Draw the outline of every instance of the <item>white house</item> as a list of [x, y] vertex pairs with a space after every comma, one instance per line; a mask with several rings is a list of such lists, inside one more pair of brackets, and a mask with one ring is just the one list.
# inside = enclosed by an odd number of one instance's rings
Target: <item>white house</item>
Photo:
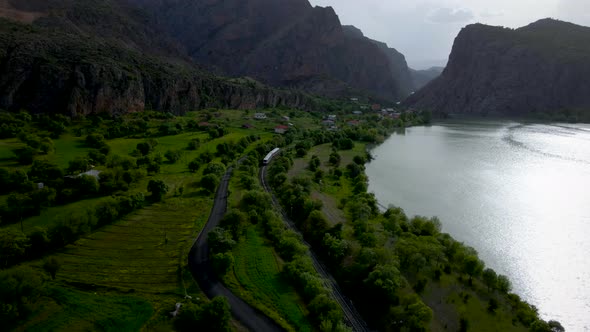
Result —
[[364, 113], [361, 111], [353, 111], [354, 116], [355, 115], [360, 115]]
[[267, 117], [265, 113], [255, 113], [254, 116], [255, 119], [266, 119]]

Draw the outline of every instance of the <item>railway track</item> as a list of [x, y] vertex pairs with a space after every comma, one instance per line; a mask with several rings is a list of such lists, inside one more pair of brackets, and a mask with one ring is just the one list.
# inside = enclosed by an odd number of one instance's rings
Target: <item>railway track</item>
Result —
[[[346, 323], [355, 331], [363, 332], [370, 331], [367, 325], [350, 300], [344, 296], [336, 281], [328, 271], [324, 264], [318, 259], [310, 244], [303, 240], [304, 244], [308, 246], [311, 259], [316, 270], [327, 282], [328, 288], [332, 290], [331, 295], [339, 304], [343, 311]], [[259, 174], [260, 181], [265, 191], [271, 195], [272, 203], [280, 214], [282, 218], [289, 228], [301, 235], [302, 240], [303, 236], [294, 223], [287, 215], [274, 194], [270, 189], [266, 181], [266, 172], [267, 166], [263, 165]]]

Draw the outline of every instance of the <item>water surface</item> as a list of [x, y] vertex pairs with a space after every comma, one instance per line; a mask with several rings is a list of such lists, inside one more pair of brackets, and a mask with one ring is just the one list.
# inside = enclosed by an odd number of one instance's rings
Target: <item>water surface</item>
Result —
[[375, 193], [380, 203], [386, 206], [392, 204], [402, 207], [408, 215], [438, 216], [442, 220], [443, 230], [457, 239], [475, 248], [488, 266], [511, 279], [515, 293], [538, 307], [543, 319], [558, 319], [568, 331], [590, 331], [590, 125], [555, 124], [551, 125], [528, 124], [506, 121], [456, 121], [425, 127], [414, 127], [394, 135], [372, 152], [376, 159], [367, 166], [370, 191]]

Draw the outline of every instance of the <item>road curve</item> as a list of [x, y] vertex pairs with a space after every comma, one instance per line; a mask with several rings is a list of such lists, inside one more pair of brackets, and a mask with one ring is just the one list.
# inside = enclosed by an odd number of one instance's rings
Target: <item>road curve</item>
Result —
[[221, 180], [214, 199], [214, 204], [206, 224], [199, 234], [190, 250], [188, 258], [189, 268], [194, 278], [198, 283], [203, 292], [210, 298], [217, 296], [222, 296], [226, 297], [230, 305], [233, 316], [249, 329], [256, 332], [266, 332], [285, 331], [278, 324], [258, 310], [252, 307], [235, 295], [222, 284], [217, 277], [209, 260], [209, 249], [207, 241], [208, 234], [213, 228], [217, 227], [225, 214], [227, 209], [228, 185], [233, 171], [233, 167], [229, 167]]
[[[310, 244], [303, 240], [303, 241], [309, 248], [309, 253], [316, 271], [328, 282], [328, 286], [332, 291], [332, 296], [339, 304], [343, 311], [346, 322], [353, 330], [361, 332], [370, 331], [367, 325], [350, 300], [344, 296], [336, 281], [328, 271], [322, 262], [316, 256]], [[271, 196], [273, 204], [280, 213], [287, 226], [302, 236], [303, 236], [293, 222], [287, 215], [274, 194], [270, 189], [266, 181], [266, 170], [267, 166], [262, 166], [259, 175], [261, 183], [265, 191], [269, 193]]]

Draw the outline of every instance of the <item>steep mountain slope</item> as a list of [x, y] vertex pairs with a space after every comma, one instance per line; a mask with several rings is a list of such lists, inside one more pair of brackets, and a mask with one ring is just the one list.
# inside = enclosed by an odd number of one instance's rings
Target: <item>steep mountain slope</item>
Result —
[[405, 101], [407, 106], [431, 110], [436, 113], [446, 114], [451, 113], [518, 115], [526, 115], [532, 113], [554, 113], [567, 109], [579, 119], [590, 118], [590, 28], [550, 19], [545, 19], [515, 30], [478, 24], [468, 26], [461, 31], [455, 40], [448, 64], [441, 76]]
[[343, 26], [344, 33], [350, 38], [354, 38], [361, 42], [369, 42], [377, 46], [382, 53], [387, 57], [390, 71], [396, 82], [397, 88], [401, 96], [408, 96], [414, 89], [411, 73], [406, 61], [405, 56], [393, 48], [391, 48], [385, 43], [370, 39], [364, 36], [361, 30], [353, 26]]
[[[118, 112], [142, 109], [141, 102], [149, 107], [180, 112], [222, 98], [221, 105], [229, 99], [241, 108], [246, 104], [235, 101], [247, 97], [249, 105], [304, 104], [301, 92], [272, 91], [268, 87], [258, 91], [259, 83], [242, 86], [206, 75], [205, 71], [232, 77], [249, 76], [269, 85], [333, 97], [363, 95], [391, 101], [405, 97], [409, 92], [407, 66], [401, 54], [366, 38], [359, 39], [346, 34], [332, 8], [312, 7], [307, 0], [206, 0], [0, 0], [0, 16], [32, 25], [32, 30], [11, 31], [10, 24], [3, 22], [2, 41], [7, 49], [1, 54], [3, 63], [0, 96], [0, 107], [11, 109], [23, 107], [39, 111], [67, 107], [69, 113], [84, 113], [107, 109], [112, 106], [97, 104], [99, 100], [120, 100], [121, 104], [112, 110]], [[220, 96], [208, 94], [206, 98], [191, 90], [195, 84], [205, 89], [211, 84], [223, 90]], [[70, 95], [94, 96], [92, 101], [78, 102], [65, 101]], [[84, 73], [80, 79], [80, 67], [93, 66], [94, 74]], [[154, 81], [178, 84], [176, 88], [154, 85]], [[240, 97], [229, 96], [226, 88], [230, 90], [240, 88]], [[71, 82], [86, 82], [75, 89]], [[13, 57], [20, 52], [26, 56], [20, 60]], [[60, 60], [56, 62], [48, 60], [47, 55]], [[132, 88], [125, 85], [133, 82], [138, 84]], [[137, 80], [125, 79], [127, 74]], [[108, 92], [96, 90], [108, 87]], [[159, 81], [151, 78], [155, 75], [159, 77]]]
[[420, 89], [439, 76], [443, 71], [445, 67], [430, 67], [432, 68], [422, 70], [418, 70], [410, 69], [410, 73], [411, 75], [414, 88], [416, 91]]
[[150, 12], [154, 22], [182, 45], [194, 60], [229, 76], [250, 76], [269, 84], [294, 88], [302, 88], [309, 91], [335, 96], [342, 95], [349, 88], [367, 91], [380, 98], [394, 100], [405, 97], [409, 92], [402, 87], [407, 78], [398, 76], [399, 67], [407, 71], [405, 61], [394, 60], [370, 40], [351, 37], [345, 32], [333, 8], [312, 7], [307, 0], [215, 0], [201, 1], [179, 0], [126, 0], [131, 4], [139, 6]]
[[35, 112], [55, 112], [77, 115], [99, 112], [120, 113], [141, 111], [147, 108], [179, 114], [192, 110], [209, 107], [247, 108], [285, 106], [313, 110], [313, 101], [305, 94], [277, 90], [252, 83], [240, 85], [232, 80], [221, 79], [205, 73], [186, 63], [174, 63], [161, 58], [144, 55], [135, 50], [121, 47], [119, 43], [113, 43], [81, 33], [71, 33], [56, 29], [18, 24], [0, 18], [0, 108], [11, 110], [26, 109]]

